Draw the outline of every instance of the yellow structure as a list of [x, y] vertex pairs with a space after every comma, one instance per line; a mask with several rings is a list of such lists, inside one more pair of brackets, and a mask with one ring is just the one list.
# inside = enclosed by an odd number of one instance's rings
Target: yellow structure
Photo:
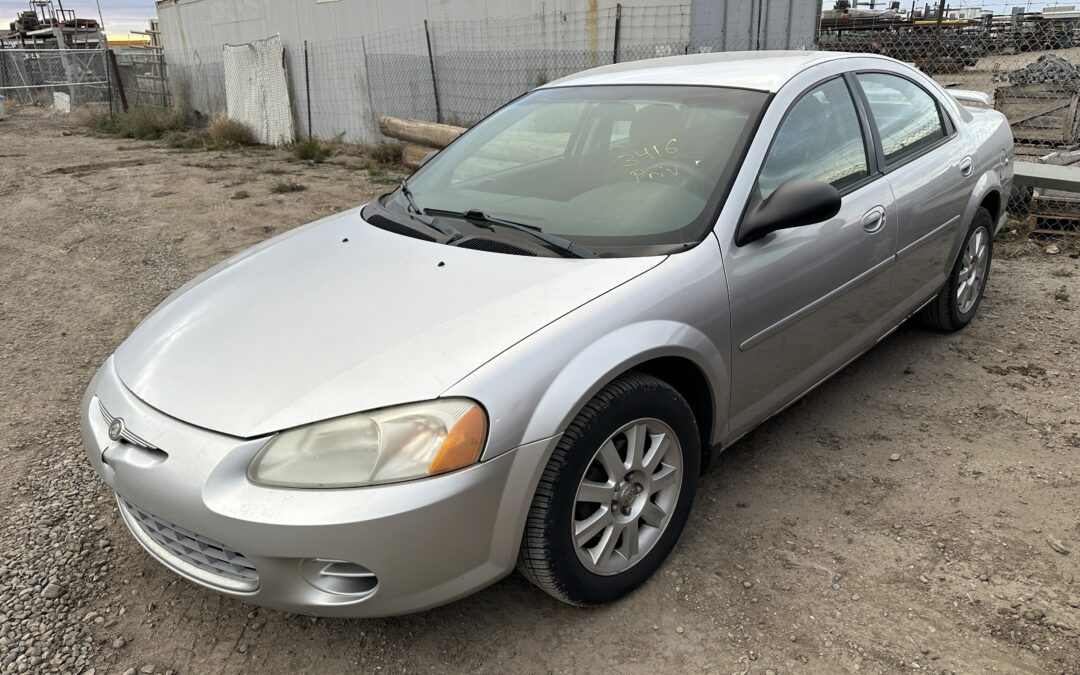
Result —
[[149, 47], [151, 43], [151, 36], [134, 34], [107, 35], [107, 42], [109, 47]]

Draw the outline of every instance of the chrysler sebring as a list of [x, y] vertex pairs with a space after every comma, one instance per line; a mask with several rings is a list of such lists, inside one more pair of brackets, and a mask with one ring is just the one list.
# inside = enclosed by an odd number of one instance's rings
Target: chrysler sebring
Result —
[[869, 55], [804, 52], [754, 52], [673, 57], [602, 67], [547, 84], [501, 108], [435, 156], [395, 190], [359, 208], [292, 230], [225, 261], [179, 289], [143, 321], [96, 373], [82, 402], [83, 440], [90, 463], [115, 493], [120, 515], [139, 544], [170, 570], [210, 589], [282, 610], [336, 616], [385, 616], [429, 608], [471, 594], [515, 569], [555, 598], [582, 606], [616, 600], [645, 582], [670, 554], [688, 519], [698, 479], [712, 457], [872, 347], [910, 316], [935, 331], [956, 331], [972, 321], [979, 307], [1012, 178], [1012, 137], [1004, 116], [894, 60]]

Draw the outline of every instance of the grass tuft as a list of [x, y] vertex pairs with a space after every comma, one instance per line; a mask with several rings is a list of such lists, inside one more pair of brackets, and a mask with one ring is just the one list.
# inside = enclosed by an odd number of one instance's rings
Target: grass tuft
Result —
[[326, 159], [329, 153], [327, 147], [320, 142], [315, 140], [307, 140], [296, 143], [292, 146], [292, 152], [295, 158], [302, 161], [308, 161], [316, 163], [321, 163]]
[[221, 115], [213, 120], [206, 130], [204, 144], [208, 149], [223, 150], [256, 145], [257, 141], [254, 132], [248, 125]]
[[368, 156], [375, 161], [382, 164], [400, 164], [402, 157], [403, 145], [394, 143], [380, 143], [369, 148], [367, 152]]
[[114, 115], [102, 112], [93, 112], [83, 116], [82, 123], [92, 134], [144, 140], [160, 140], [167, 146], [180, 149], [192, 149], [224, 150], [257, 144], [254, 132], [247, 125], [230, 119], [223, 115], [216, 118], [208, 125], [202, 126], [199, 118], [191, 111], [174, 108], [159, 108], [148, 107], [132, 109], [126, 112]]
[[304, 185], [293, 181], [280, 181], [272, 185], [270, 189], [271, 193], [276, 194], [284, 194], [304, 191], [308, 188]]

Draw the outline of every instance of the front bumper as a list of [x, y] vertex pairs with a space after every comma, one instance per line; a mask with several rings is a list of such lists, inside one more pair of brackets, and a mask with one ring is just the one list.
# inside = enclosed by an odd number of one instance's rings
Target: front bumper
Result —
[[[268, 488], [249, 483], [245, 468], [268, 438], [244, 440], [201, 429], [170, 418], [137, 399], [119, 381], [110, 358], [95, 376], [82, 403], [83, 443], [92, 466], [119, 497], [123, 519], [142, 546], [167, 567], [200, 585], [259, 604], [287, 611], [330, 616], [377, 617], [418, 611], [458, 599], [498, 580], [513, 569], [533, 491], [558, 437], [531, 443], [471, 467], [442, 476], [395, 484], [352, 489], [308, 490]], [[378, 582], [372, 590], [361, 595], [328, 592], [308, 581], [312, 559], [343, 561], [367, 568]], [[253, 566], [256, 579], [243, 585], [214, 571], [231, 569], [243, 571]], [[108, 422], [121, 417], [126, 430], [119, 442], [109, 441]], [[157, 526], [146, 529], [147, 518]]]

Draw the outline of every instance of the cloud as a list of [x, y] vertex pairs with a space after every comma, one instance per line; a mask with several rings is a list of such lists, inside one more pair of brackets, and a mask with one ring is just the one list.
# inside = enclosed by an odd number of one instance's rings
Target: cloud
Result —
[[[124, 33], [135, 30], [145, 31], [148, 26], [148, 19], [156, 17], [155, 0], [101, 0], [101, 8], [107, 33]], [[26, 0], [0, 0], [0, 25], [6, 30], [7, 24], [15, 19], [18, 12], [28, 9]], [[77, 17], [98, 19], [98, 9], [95, 0], [64, 0], [64, 9], [74, 10]]]

